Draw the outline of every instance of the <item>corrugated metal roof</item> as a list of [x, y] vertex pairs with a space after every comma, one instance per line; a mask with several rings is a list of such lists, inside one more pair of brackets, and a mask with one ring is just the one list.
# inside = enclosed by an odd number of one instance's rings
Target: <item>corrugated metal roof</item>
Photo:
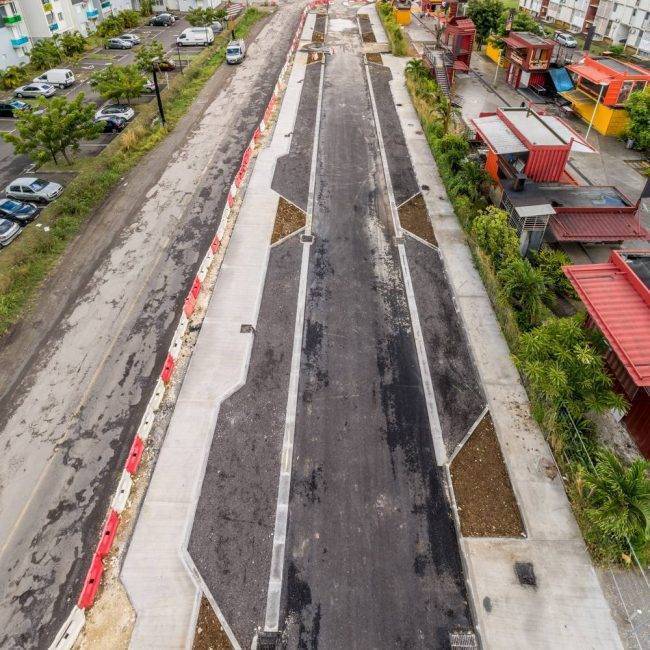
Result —
[[608, 83], [612, 80], [613, 76], [592, 66], [584, 64], [573, 64], [565, 66], [571, 71], [597, 84], [601, 82], [606, 82]]
[[581, 135], [574, 131], [562, 120], [556, 116], [544, 115], [539, 117], [567, 144], [572, 139], [571, 151], [581, 153], [596, 153], [596, 151]]
[[[589, 313], [636, 385], [646, 387], [650, 386], [650, 291], [624, 262], [618, 252], [613, 252], [609, 262], [604, 264], [580, 265], [565, 267], [564, 271], [579, 295]], [[650, 250], [644, 253], [650, 255]], [[637, 255], [641, 251], [634, 251]]]
[[471, 120], [483, 140], [498, 154], [524, 153], [528, 151], [527, 147], [520, 140], [497, 115], [476, 118]]
[[558, 212], [550, 219], [549, 226], [558, 241], [587, 242], [618, 242], [631, 239], [638, 239], [647, 240], [648, 232], [640, 225], [637, 217], [632, 213], [584, 213]]

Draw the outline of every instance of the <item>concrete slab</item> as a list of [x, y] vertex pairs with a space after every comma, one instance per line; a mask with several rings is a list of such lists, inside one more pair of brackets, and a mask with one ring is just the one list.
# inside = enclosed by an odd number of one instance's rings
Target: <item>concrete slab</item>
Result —
[[366, 15], [369, 17], [374, 35], [377, 43], [385, 44], [389, 42], [389, 40], [377, 12], [376, 5], [373, 3], [361, 8], [358, 12], [361, 15]]

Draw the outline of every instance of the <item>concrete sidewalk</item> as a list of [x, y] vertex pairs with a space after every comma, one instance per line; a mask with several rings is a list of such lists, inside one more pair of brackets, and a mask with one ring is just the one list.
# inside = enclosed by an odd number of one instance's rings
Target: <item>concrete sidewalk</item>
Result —
[[[385, 64], [392, 70], [391, 89], [416, 175], [424, 197], [480, 376], [528, 536], [524, 539], [488, 538], [461, 538], [477, 617], [477, 625], [486, 648], [622, 648], [616, 627], [592, 566], [566, 496], [561, 478], [554, 470], [554, 460], [541, 432], [531, 417], [529, 403], [481, 280], [475, 268], [462, 229], [455, 216], [405, 86], [404, 71], [406, 60], [384, 55]], [[520, 585], [514, 571], [515, 562], [532, 563], [537, 580], [536, 587]]]
[[178, 648], [191, 646], [201, 590], [188, 569], [188, 558], [185, 551], [221, 401], [245, 382], [253, 335], [241, 331], [242, 324], [256, 324], [266, 271], [271, 233], [277, 208], [278, 196], [269, 188], [276, 160], [288, 152], [291, 140], [285, 136], [292, 131], [301, 92], [306, 55], [298, 53], [291, 72], [272, 140], [258, 154], [190, 364], [188, 368], [123, 567], [121, 576], [137, 616], [131, 642], [133, 648]]

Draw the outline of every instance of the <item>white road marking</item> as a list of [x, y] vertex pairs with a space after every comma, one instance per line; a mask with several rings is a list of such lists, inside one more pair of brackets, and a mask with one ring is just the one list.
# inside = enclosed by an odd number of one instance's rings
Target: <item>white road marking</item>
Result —
[[[447, 453], [443, 439], [440, 421], [421, 327], [407, 258], [404, 245], [398, 241], [397, 246], [411, 319], [418, 360], [434, 448], [437, 466], [444, 466], [447, 462]], [[392, 185], [373, 88], [367, 63], [364, 63], [368, 88], [380, 152], [384, 177], [389, 198], [390, 210], [396, 237], [400, 240], [403, 236]]]
[[[283, 442], [281, 457], [281, 467], [277, 500], [271, 564], [269, 579], [264, 627], [265, 631], [278, 631], [280, 614], [286, 535], [288, 523], [289, 503], [296, 415], [305, 313], [310, 243], [305, 242], [303, 246], [296, 313]], [[317, 104], [310, 174], [305, 233], [310, 236], [312, 227], [318, 147], [319, 143], [324, 77], [324, 63], [321, 63], [321, 72]]]

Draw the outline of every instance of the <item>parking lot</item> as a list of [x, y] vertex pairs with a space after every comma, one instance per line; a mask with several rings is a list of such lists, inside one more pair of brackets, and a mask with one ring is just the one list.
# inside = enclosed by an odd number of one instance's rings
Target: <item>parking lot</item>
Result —
[[[162, 43], [167, 57], [175, 62], [176, 68], [173, 72], [162, 73], [159, 78], [161, 88], [165, 86], [169, 76], [180, 73], [180, 62], [184, 67], [205, 48], [198, 46], [176, 48], [176, 37], [190, 25], [184, 18], [178, 18], [173, 25], [166, 27], [142, 26], [127, 31], [139, 35], [142, 44], [129, 50], [108, 50], [100, 47], [90, 51], [76, 64], [69, 67], [75, 73], [76, 83], [68, 89], [57, 89], [55, 96], [64, 96], [71, 99], [83, 92], [87, 100], [94, 102], [99, 107], [104, 102], [89, 84], [92, 73], [110, 65], [128, 65], [134, 62], [138, 50], [142, 45], [157, 40]], [[0, 191], [4, 189], [10, 181], [19, 176], [34, 173], [34, 165], [27, 155], [15, 155], [11, 144], [0, 139]], [[79, 155], [84, 156], [95, 155], [102, 151], [116, 134], [102, 134], [94, 141], [81, 144]], [[64, 184], [74, 176], [72, 172], [61, 172], [39, 171], [38, 176], [50, 180], [55, 180]], [[0, 132], [12, 132], [15, 128], [15, 120], [10, 118], [0, 118]], [[154, 94], [146, 94], [135, 101], [136, 106], [154, 100]], [[2, 93], [5, 99], [13, 96], [13, 91]]]

